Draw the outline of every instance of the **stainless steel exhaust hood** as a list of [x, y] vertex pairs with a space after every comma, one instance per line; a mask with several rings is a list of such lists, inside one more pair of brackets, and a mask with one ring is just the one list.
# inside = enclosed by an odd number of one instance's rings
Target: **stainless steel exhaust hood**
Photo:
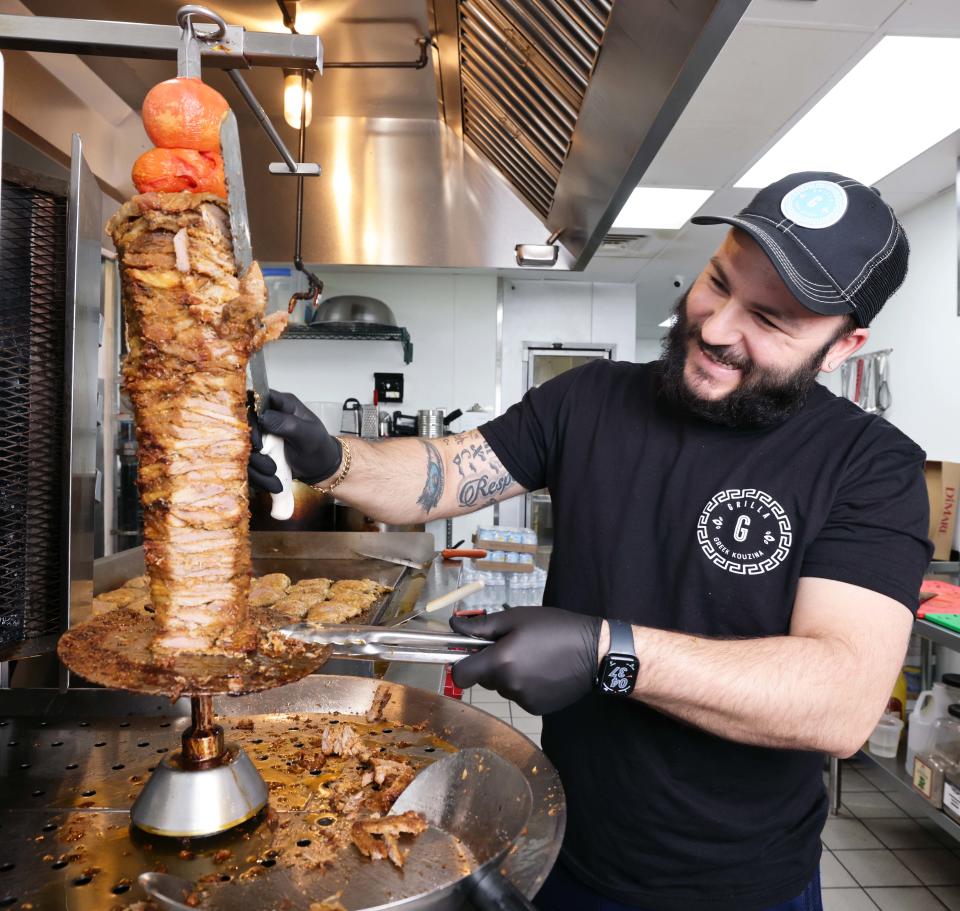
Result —
[[[436, 38], [435, 70], [441, 120], [368, 119], [357, 109], [355, 117], [316, 121], [310, 131], [308, 156], [325, 167], [325, 177], [309, 182], [303, 256], [313, 263], [471, 268], [516, 268], [515, 244], [540, 244], [559, 231], [561, 248], [556, 269], [583, 270], [747, 6], [750, 0], [428, 0], [428, 31]], [[273, 184], [272, 196], [284, 194], [267, 205], [276, 230], [276, 212], [291, 212], [291, 189]], [[254, 230], [269, 216], [253, 209]], [[315, 91], [322, 94], [330, 73], [315, 82]], [[334, 39], [324, 38], [332, 60]], [[400, 76], [380, 74], [395, 84]]]
[[600, 49], [613, 1], [609, 0], [572, 0], [568, 3], [503, 3], [496, 0], [464, 0], [456, 5], [459, 22], [459, 110], [454, 102], [445, 112], [446, 122], [480, 149], [544, 219], [549, 215], [561, 170], [567, 155], [577, 119]]
[[[429, 32], [434, 38], [433, 71], [330, 69], [314, 80], [314, 118], [308, 130], [306, 158], [323, 166], [323, 176], [306, 179], [302, 257], [310, 264], [442, 268], [516, 268], [516, 244], [543, 244], [548, 236], [559, 234], [560, 254], [554, 270], [580, 270], [586, 266], [746, 8], [750, 0], [339, 0], [317, 6], [314, 28], [323, 40], [328, 61], [410, 58], [417, 37]], [[289, 261], [293, 251], [295, 180], [267, 173], [276, 153], [224, 74], [205, 68], [204, 77], [224, 93], [239, 116], [255, 254], [263, 261]], [[174, 74], [155, 61], [85, 58], [89, 66], [137, 111], [150, 84]], [[211, 5], [230, 23], [280, 32], [282, 27], [274, 0], [212, 0]], [[276, 71], [253, 68], [245, 76], [289, 145], [296, 139], [282, 118], [281, 87]], [[86, 0], [82, 15], [118, 21], [131, 17], [127, 0]], [[136, 17], [171, 24], [181, 0], [158, 0]], [[67, 0], [24, 0], [36, 15], [71, 15]]]

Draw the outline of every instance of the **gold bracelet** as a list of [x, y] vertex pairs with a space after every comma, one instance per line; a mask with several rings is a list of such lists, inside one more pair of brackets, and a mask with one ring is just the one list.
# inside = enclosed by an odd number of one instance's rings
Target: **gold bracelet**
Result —
[[326, 488], [319, 483], [311, 485], [313, 489], [322, 494], [327, 494], [331, 492], [344, 481], [350, 470], [352, 462], [352, 454], [348, 443], [345, 439], [337, 438], [341, 445], [343, 452], [343, 456], [341, 469], [339, 473], [332, 483]]

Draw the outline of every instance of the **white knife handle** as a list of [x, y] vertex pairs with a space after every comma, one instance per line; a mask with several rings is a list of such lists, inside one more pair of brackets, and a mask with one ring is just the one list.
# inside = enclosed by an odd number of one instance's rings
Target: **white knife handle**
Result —
[[462, 599], [483, 589], [485, 585], [483, 581], [478, 580], [467, 584], [457, 589], [430, 601], [424, 606], [424, 611], [429, 613], [452, 604]]
[[293, 516], [295, 503], [292, 486], [293, 481], [291, 470], [285, 458], [283, 438], [268, 433], [263, 435], [261, 453], [269, 456], [277, 465], [276, 474], [282, 485], [282, 491], [278, 493], [271, 493], [272, 504], [271, 517], [283, 521], [288, 520]]

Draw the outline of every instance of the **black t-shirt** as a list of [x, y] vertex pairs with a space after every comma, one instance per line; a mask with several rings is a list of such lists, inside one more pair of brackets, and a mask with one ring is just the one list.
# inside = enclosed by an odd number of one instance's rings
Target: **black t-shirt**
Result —
[[[774, 429], [732, 430], [676, 412], [657, 394], [659, 366], [596, 361], [531, 390], [520, 403], [479, 429], [508, 470], [527, 489], [549, 488], [553, 502], [554, 542], [544, 604], [667, 630], [725, 638], [787, 635], [799, 578], [807, 576], [843, 581], [888, 595], [915, 611], [920, 582], [930, 556], [927, 498], [922, 470], [924, 453], [892, 425], [817, 386], [802, 409]], [[542, 741], [565, 786], [569, 816], [562, 857], [581, 879], [612, 899], [653, 911], [755, 911], [792, 898], [801, 892], [815, 873], [827, 803], [822, 781], [822, 753], [737, 744], [668, 717], [639, 702], [595, 693], [544, 719]]]

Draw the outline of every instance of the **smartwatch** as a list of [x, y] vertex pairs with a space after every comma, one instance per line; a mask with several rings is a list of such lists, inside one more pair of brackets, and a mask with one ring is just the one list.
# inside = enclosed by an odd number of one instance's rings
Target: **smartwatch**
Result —
[[597, 678], [597, 687], [601, 692], [619, 695], [629, 695], [633, 690], [638, 676], [639, 664], [635, 651], [631, 624], [618, 620], [608, 620], [610, 636], [610, 649], [600, 662]]

